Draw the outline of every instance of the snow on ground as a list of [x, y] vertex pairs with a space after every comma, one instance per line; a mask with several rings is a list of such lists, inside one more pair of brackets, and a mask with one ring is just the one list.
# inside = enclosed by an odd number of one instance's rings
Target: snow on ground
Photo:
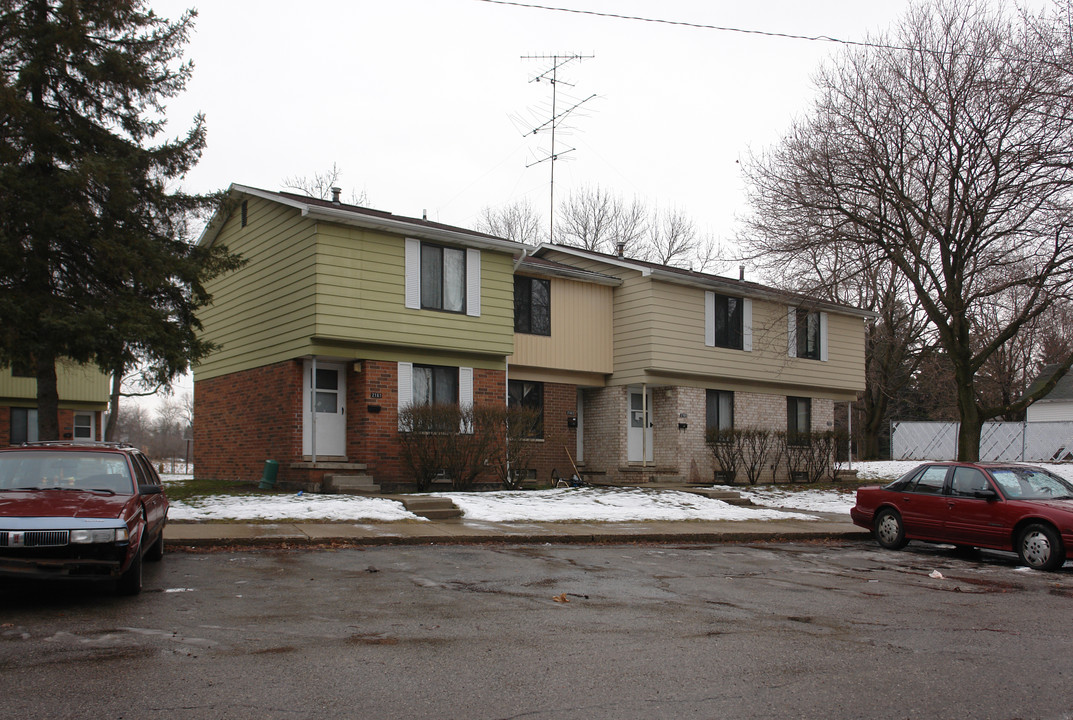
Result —
[[435, 493], [431, 495], [449, 498], [462, 510], [466, 519], [514, 522], [584, 521], [605, 522], [695, 520], [732, 520], [819, 519], [808, 515], [734, 506], [719, 500], [681, 491], [632, 488], [565, 488], [559, 489], [524, 491], [498, 491], [474, 493]]
[[[570, 488], [553, 490], [432, 493], [450, 499], [463, 510], [465, 519], [498, 522], [627, 522], [631, 521], [820, 519], [807, 513], [848, 513], [854, 502], [853, 486], [845, 490], [819, 490], [801, 486], [735, 486], [725, 488], [739, 492], [761, 508], [740, 507], [686, 492], [643, 488]], [[380, 522], [423, 519], [408, 512], [400, 502], [374, 497], [283, 493], [264, 494], [215, 496], [172, 502], [170, 519], [191, 521], [228, 520], [242, 521], [265, 520]], [[884, 483], [895, 479], [921, 463], [917, 461], [882, 461], [853, 463], [860, 479]], [[1073, 464], [1051, 464], [1043, 466], [1073, 482]], [[190, 480], [190, 475], [172, 474], [161, 475], [165, 485]]]
[[426, 520], [408, 512], [400, 502], [381, 498], [333, 495], [299, 494], [260, 495], [211, 496], [183, 501], [173, 501], [169, 513], [169, 519], [192, 521], [225, 520], [246, 521], [261, 520], [328, 521], [367, 521], [386, 522], [404, 520]]

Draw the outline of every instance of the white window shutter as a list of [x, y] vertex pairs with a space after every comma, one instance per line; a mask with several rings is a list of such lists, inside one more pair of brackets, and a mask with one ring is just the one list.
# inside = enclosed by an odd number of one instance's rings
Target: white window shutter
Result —
[[788, 353], [789, 357], [797, 357], [796, 317], [796, 309], [792, 306], [788, 308]]
[[709, 291], [704, 292], [704, 344], [709, 348], [716, 348], [716, 293]]
[[481, 263], [480, 250], [469, 248], [466, 252], [466, 273], [467, 281], [466, 314], [470, 316], [479, 317], [481, 313]]
[[[459, 404], [463, 411], [473, 406], [473, 368], [465, 367], [459, 367]], [[464, 417], [460, 429], [460, 433], [469, 434], [473, 434], [473, 427], [466, 422]]]
[[412, 404], [412, 363], [406, 362], [399, 362], [398, 365], [397, 393], [398, 397], [397, 405], [399, 413], [399, 430], [403, 431], [402, 412]]
[[705, 291], [705, 311], [704, 318], [705, 346], [710, 347], [715, 347], [715, 317], [715, 293], [711, 291]]
[[820, 328], [820, 360], [825, 362], [828, 361], [828, 313], [824, 312], [819, 312]]
[[405, 308], [420, 309], [420, 241], [408, 237], [405, 241]]
[[743, 351], [751, 352], [753, 348], [752, 303], [751, 299], [745, 297], [742, 301], [743, 305], [742, 311], [743, 329]]

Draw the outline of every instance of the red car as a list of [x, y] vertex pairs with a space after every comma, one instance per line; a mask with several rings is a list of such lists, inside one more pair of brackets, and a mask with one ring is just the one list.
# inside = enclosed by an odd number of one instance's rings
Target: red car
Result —
[[1010, 464], [944, 462], [923, 464], [886, 486], [871, 486], [858, 489], [851, 516], [855, 524], [872, 530], [878, 543], [887, 549], [901, 549], [910, 540], [946, 543], [965, 548], [985, 548], [1016, 552], [1025, 565], [1038, 570], [1056, 570], [1064, 564], [1067, 548], [1073, 541], [1073, 485], [1043, 468]]
[[168, 503], [159, 478], [151, 463], [135, 448], [111, 443], [81, 444], [51, 442], [0, 449], [0, 576], [20, 578], [116, 580], [119, 593], [131, 595], [141, 592], [143, 559], [158, 560], [163, 556], [163, 532], [167, 521]]

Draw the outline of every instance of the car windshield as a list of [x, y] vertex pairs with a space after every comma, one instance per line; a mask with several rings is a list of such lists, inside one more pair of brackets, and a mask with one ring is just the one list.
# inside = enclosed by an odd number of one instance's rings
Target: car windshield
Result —
[[1073, 485], [1053, 474], [1038, 468], [1011, 468], [992, 468], [991, 474], [999, 485], [1006, 497], [1013, 499], [1024, 499], [1033, 500], [1073, 498]]
[[110, 492], [118, 494], [133, 494], [133, 484], [129, 468], [124, 455], [119, 453], [97, 452], [59, 451], [55, 452], [32, 450], [0, 453], [0, 491], [65, 489]]

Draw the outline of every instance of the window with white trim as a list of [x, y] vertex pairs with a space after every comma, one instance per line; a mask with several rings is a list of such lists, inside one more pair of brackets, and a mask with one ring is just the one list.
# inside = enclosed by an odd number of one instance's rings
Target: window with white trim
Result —
[[76, 441], [94, 441], [94, 417], [92, 413], [82, 413], [76, 412], [73, 416], [73, 439]]
[[399, 362], [397, 366], [397, 406], [400, 416], [399, 430], [403, 430], [401, 416], [403, 411], [412, 405], [455, 404], [465, 407], [473, 405], [473, 367], [438, 366]]
[[427, 309], [464, 314], [475, 317], [480, 316], [481, 270], [480, 250], [445, 246], [408, 238], [405, 241], [405, 307], [412, 309]]
[[788, 353], [790, 357], [828, 361], [828, 316], [826, 312], [814, 311], [800, 308], [788, 307]]
[[711, 291], [705, 291], [705, 346], [752, 351], [752, 299], [719, 294]]

